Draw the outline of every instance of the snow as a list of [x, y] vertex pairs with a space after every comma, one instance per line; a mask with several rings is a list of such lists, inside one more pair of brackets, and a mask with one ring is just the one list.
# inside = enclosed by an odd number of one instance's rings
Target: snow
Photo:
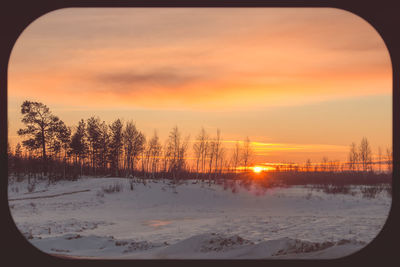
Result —
[[[377, 235], [386, 221], [391, 203], [391, 198], [383, 192], [372, 198], [363, 198], [361, 194], [328, 194], [299, 186], [286, 188], [275, 188], [264, 190], [253, 186], [248, 189], [238, 187], [236, 193], [223, 186], [192, 181], [188, 181], [175, 187], [165, 180], [140, 182], [136, 180], [131, 191], [130, 179], [121, 178], [83, 178], [76, 181], [61, 181], [50, 185], [45, 181], [38, 181], [33, 192], [28, 192], [27, 181], [18, 182], [14, 181], [9, 184], [9, 206], [16, 225], [34, 246], [47, 253], [62, 255], [109, 258], [191, 258], [195, 259], [220, 258], [333, 258], [346, 256], [362, 248]], [[122, 191], [106, 193], [110, 186], [118, 186]]]

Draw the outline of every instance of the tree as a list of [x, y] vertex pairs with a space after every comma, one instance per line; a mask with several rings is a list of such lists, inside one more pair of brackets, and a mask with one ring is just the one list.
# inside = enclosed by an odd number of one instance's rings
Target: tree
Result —
[[12, 156], [12, 153], [11, 148], [9, 142], [7, 142], [7, 154], [8, 160], [10, 160]]
[[311, 161], [310, 159], [307, 159], [305, 166], [305, 170], [306, 172], [310, 172], [311, 170], [311, 164], [312, 166]]
[[146, 140], [144, 134], [137, 130], [136, 126], [132, 121], [128, 121], [125, 127], [123, 134], [123, 138], [125, 157], [125, 165], [127, 169], [127, 175], [134, 175], [134, 170], [137, 159], [144, 149]]
[[378, 147], [378, 165], [379, 173], [381, 173], [382, 167], [381, 169], [382, 165], [382, 161], [381, 163], [382, 159], [382, 151], [381, 147]]
[[119, 174], [119, 165], [120, 161], [119, 160], [121, 153], [123, 145], [123, 125], [120, 119], [117, 119], [109, 126], [111, 131], [110, 142], [110, 156], [111, 166], [114, 171], [115, 171], [115, 174], [118, 178]]
[[204, 157], [205, 153], [204, 152], [206, 148], [206, 145], [208, 145], [208, 136], [203, 126], [200, 132], [197, 136], [194, 144], [193, 147], [194, 152], [196, 161], [196, 176], [198, 177], [200, 171], [204, 171], [204, 164], [203, 166]]
[[98, 166], [102, 167], [103, 173], [107, 168], [107, 166], [109, 154], [109, 149], [110, 137], [108, 129], [109, 129], [107, 124], [103, 121], [99, 126], [99, 132], [100, 134], [98, 142], [99, 142], [98, 155]]
[[387, 148], [386, 151], [386, 156], [387, 160], [388, 170], [389, 173], [392, 172], [393, 168], [393, 154], [392, 149]]
[[17, 143], [15, 150], [14, 159], [14, 172], [16, 176], [17, 177], [18, 177], [20, 172], [21, 172], [22, 150], [22, 148], [20, 143]]
[[371, 161], [371, 149], [368, 141], [367, 138], [363, 137], [363, 138], [361, 141], [359, 149], [359, 156], [362, 166], [363, 171], [365, 172], [369, 170], [370, 169]]
[[235, 146], [232, 155], [232, 163], [235, 174], [237, 172], [237, 168], [241, 163], [241, 159], [240, 154], [241, 156], [241, 150], [240, 143], [237, 141], [235, 144]]
[[209, 167], [208, 171], [208, 175], [209, 185], [211, 185], [211, 174], [213, 162], [215, 159], [215, 150], [216, 144], [215, 140], [211, 140], [209, 143], [208, 156]]
[[64, 180], [66, 177], [66, 173], [68, 149], [70, 143], [71, 133], [71, 129], [68, 127], [62, 122], [57, 126], [59, 127], [56, 132], [57, 139], [59, 140], [60, 146], [64, 151], [63, 160], [63, 174]]
[[186, 155], [189, 137], [187, 137], [182, 141], [181, 133], [179, 131], [177, 126], [176, 126], [170, 131], [167, 148], [170, 160], [169, 167], [169, 173], [172, 173], [174, 179], [177, 178], [177, 174], [182, 171], [186, 163], [185, 157]]
[[48, 135], [48, 139], [50, 144], [50, 150], [56, 157], [61, 151], [61, 149], [64, 149], [64, 161], [66, 158], [67, 150], [70, 143], [71, 132], [69, 127], [67, 127], [63, 121], [60, 120], [52, 126], [52, 131], [50, 131]]
[[157, 168], [162, 147], [159, 141], [159, 138], [156, 131], [154, 131], [154, 135], [153, 136], [149, 141], [148, 147], [150, 162], [150, 166], [152, 177], [153, 179], [154, 177], [154, 175], [157, 170]]
[[250, 139], [247, 136], [246, 139], [244, 141], [242, 152], [242, 159], [244, 166], [245, 171], [247, 171], [247, 167], [249, 166], [253, 152], [252, 151]]
[[325, 155], [322, 160], [323, 171], [327, 171], [328, 159]]
[[225, 159], [226, 154], [226, 150], [225, 148], [221, 146], [220, 149], [218, 158], [219, 162], [218, 165], [218, 169], [215, 171], [220, 175], [221, 175], [223, 171], [223, 169], [227, 169], [228, 167], [228, 163]]
[[24, 101], [21, 107], [21, 113], [23, 116], [22, 123], [26, 125], [26, 128], [17, 130], [18, 135], [22, 136], [26, 136], [29, 138], [21, 143], [30, 150], [33, 150], [41, 148], [42, 154], [41, 152], [42, 158], [43, 166], [42, 170], [45, 176], [47, 176], [47, 148], [49, 144], [49, 138], [52, 138], [57, 131], [61, 131], [59, 125], [64, 123], [57, 117], [53, 115], [48, 107], [42, 103], [29, 101]]
[[71, 139], [70, 148], [70, 153], [74, 155], [74, 163], [77, 164], [79, 157], [80, 174], [82, 177], [82, 163], [85, 158], [86, 158], [86, 154], [88, 150], [85, 131], [86, 125], [85, 121], [82, 119], [78, 124], [76, 130]]
[[198, 177], [200, 173], [205, 173], [206, 171], [206, 163], [210, 148], [209, 136], [208, 135], [203, 127], [202, 127], [200, 132], [197, 136], [194, 144], [193, 147], [194, 152], [196, 161], [196, 177]]
[[359, 158], [356, 145], [354, 142], [350, 145], [349, 160], [349, 169], [353, 171], [358, 170], [358, 162]]
[[222, 152], [222, 146], [221, 142], [220, 129], [217, 129], [217, 135], [214, 141], [214, 145], [215, 163], [214, 171], [216, 174], [221, 164], [220, 160]]
[[87, 134], [87, 139], [89, 143], [90, 158], [92, 169], [94, 175], [98, 174], [96, 169], [98, 160], [97, 159], [98, 153], [101, 146], [100, 141], [101, 132], [100, 127], [100, 119], [101, 118], [92, 116], [87, 121], [87, 126], [86, 130]]

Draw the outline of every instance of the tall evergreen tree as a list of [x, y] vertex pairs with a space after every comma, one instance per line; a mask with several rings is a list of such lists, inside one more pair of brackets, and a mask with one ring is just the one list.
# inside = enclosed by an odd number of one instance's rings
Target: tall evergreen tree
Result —
[[71, 139], [70, 148], [70, 152], [74, 157], [74, 163], [77, 164], [79, 158], [80, 173], [82, 177], [82, 165], [83, 161], [86, 157], [86, 154], [88, 150], [85, 134], [86, 122], [82, 119], [80, 120], [76, 129], [76, 130]]
[[114, 170], [117, 177], [119, 176], [119, 171], [120, 157], [123, 145], [123, 125], [120, 119], [116, 119], [110, 126], [109, 125], [111, 133], [110, 138], [110, 159], [112, 170]]
[[87, 120], [87, 131], [86, 129], [88, 143], [89, 143], [89, 152], [92, 170], [93, 174], [97, 176], [97, 166], [99, 150], [101, 146], [100, 141], [101, 134], [100, 125], [100, 118], [98, 117], [93, 117], [95, 116], [91, 117]]
[[108, 160], [109, 154], [109, 148], [110, 138], [108, 125], [103, 121], [100, 125], [100, 137], [98, 141], [99, 141], [99, 150], [98, 165], [102, 168], [103, 172], [106, 171], [107, 167]]
[[57, 116], [53, 115], [48, 107], [42, 103], [29, 101], [24, 101], [21, 107], [21, 114], [23, 115], [22, 122], [27, 128], [17, 130], [18, 135], [22, 136], [26, 136], [29, 138], [23, 141], [22, 144], [30, 150], [33, 150], [41, 148], [42, 153], [42, 158], [43, 166], [42, 170], [45, 176], [47, 176], [47, 151], [49, 144], [49, 139], [53, 138], [57, 132], [63, 130], [58, 126], [63, 123]]

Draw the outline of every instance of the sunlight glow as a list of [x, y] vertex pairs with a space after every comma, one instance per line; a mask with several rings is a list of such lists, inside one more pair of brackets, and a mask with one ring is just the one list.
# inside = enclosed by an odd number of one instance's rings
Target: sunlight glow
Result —
[[253, 172], [257, 173], [261, 173], [259, 172], [263, 171], [263, 168], [258, 166], [254, 166], [256, 167], [253, 167]]

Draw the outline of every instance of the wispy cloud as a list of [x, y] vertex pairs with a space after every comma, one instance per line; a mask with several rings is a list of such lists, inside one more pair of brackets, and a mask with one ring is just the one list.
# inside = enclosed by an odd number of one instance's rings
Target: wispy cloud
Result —
[[166, 68], [168, 69], [163, 69], [146, 72], [141, 72], [143, 73], [132, 71], [113, 72], [98, 74], [93, 77], [94, 80], [100, 83], [106, 84], [110, 86], [116, 86], [118, 91], [118, 85], [123, 85], [136, 87], [143, 86], [160, 86], [165, 88], [172, 87], [179, 87], [189, 83], [194, 82], [201, 78], [198, 76], [185, 74], [175, 70]]

